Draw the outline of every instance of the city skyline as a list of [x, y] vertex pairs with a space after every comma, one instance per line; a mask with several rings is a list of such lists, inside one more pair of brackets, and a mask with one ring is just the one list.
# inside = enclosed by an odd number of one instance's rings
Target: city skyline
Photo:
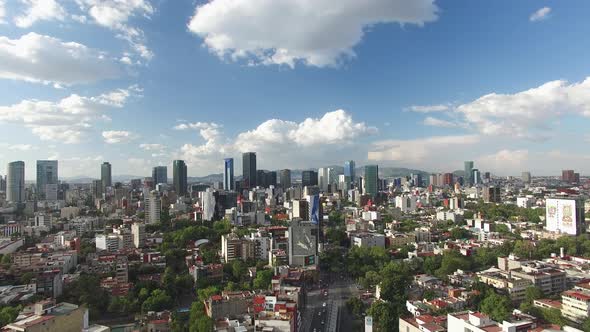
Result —
[[[108, 159], [119, 174], [149, 173], [154, 166], [171, 166], [171, 159], [186, 159], [191, 177], [223, 172], [222, 158], [234, 157], [239, 168], [239, 154], [256, 150], [265, 169], [305, 169], [353, 159], [360, 165], [375, 164], [435, 171], [457, 169], [456, 161], [471, 160], [497, 175], [518, 175], [525, 168], [535, 174], [558, 174], [562, 168], [574, 168], [588, 174], [590, 167], [581, 151], [588, 138], [584, 130], [589, 123], [587, 108], [590, 98], [588, 51], [580, 42], [589, 23], [582, 14], [590, 5], [580, 0], [573, 5], [557, 1], [496, 2], [461, 5], [448, 1], [401, 2], [396, 11], [386, 10], [383, 0], [366, 4], [384, 17], [356, 12], [351, 2], [338, 2], [341, 10], [332, 15], [333, 0], [322, 0], [314, 10], [329, 16], [323, 21], [306, 22], [309, 30], [294, 43], [282, 29], [273, 36], [262, 35], [240, 16], [244, 1], [237, 1], [231, 13], [217, 21], [210, 14], [222, 7], [226, 0], [173, 2], [137, 1], [122, 9], [122, 2], [110, 2], [106, 11], [92, 10], [94, 6], [57, 0], [52, 7], [34, 7], [34, 2], [2, 2], [0, 25], [0, 126], [2, 132], [0, 165], [16, 160], [26, 160], [26, 174], [34, 174], [34, 160], [58, 159], [63, 177], [96, 176], [93, 164]], [[262, 0], [251, 8], [264, 30], [274, 31], [268, 13], [300, 26], [296, 9], [283, 11]], [[215, 36], [229, 37], [229, 44], [215, 43]], [[331, 40], [324, 53], [317, 42]], [[248, 48], [259, 40], [263, 52]], [[282, 49], [284, 53], [265, 58], [274, 49]], [[245, 31], [238, 43], [234, 31]], [[122, 14], [116, 17], [107, 16], [111, 9]]]

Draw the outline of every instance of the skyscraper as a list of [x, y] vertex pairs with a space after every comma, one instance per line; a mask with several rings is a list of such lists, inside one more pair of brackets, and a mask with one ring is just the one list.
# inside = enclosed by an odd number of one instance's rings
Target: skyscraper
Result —
[[155, 184], [159, 184], [161, 183], [166, 184], [167, 182], [167, 167], [165, 166], [157, 166], [153, 168], [152, 172], [152, 176], [154, 183]]
[[224, 160], [224, 175], [223, 186], [224, 190], [230, 191], [231, 190], [235, 190], [234, 173], [234, 159], [232, 158], [227, 158], [225, 159]]
[[378, 166], [376, 165], [368, 165], [366, 166], [365, 167], [365, 174], [364, 179], [365, 177], [365, 193], [370, 195], [374, 197], [378, 192]]
[[303, 171], [302, 174], [302, 186], [313, 186], [318, 185], [318, 173], [314, 171], [309, 170], [307, 171]]
[[16, 161], [8, 164], [7, 177], [7, 201], [15, 203], [19, 203], [24, 202], [25, 198], [25, 163], [22, 161]]
[[522, 181], [525, 183], [530, 184], [531, 182], [531, 173], [529, 172], [522, 172]]
[[149, 193], [145, 199], [144, 204], [145, 202], [145, 224], [154, 224], [160, 222], [161, 210], [161, 199], [158, 191], [153, 190]]
[[356, 177], [356, 173], [355, 168], [356, 166], [354, 161], [353, 160], [349, 160], [344, 163], [344, 171], [345, 181], [350, 184], [354, 184], [355, 179]]
[[256, 160], [256, 152], [247, 152], [242, 155], [243, 162], [242, 167], [243, 165], [243, 169], [242, 176], [243, 174], [242, 183], [242, 187], [248, 189], [256, 187], [257, 183], [256, 174], [257, 169]]
[[[58, 160], [37, 160], [36, 168], [36, 176], [37, 200], [43, 200], [47, 199], [47, 191], [48, 189], [52, 190], [57, 189], [58, 179]], [[57, 194], [56, 192], [49, 195], [50, 196], [54, 196]]]
[[284, 170], [280, 170], [280, 183], [282, 188], [287, 189], [291, 187], [291, 171], [288, 169], [282, 169]]
[[187, 192], [187, 166], [183, 160], [173, 160], [173, 182], [174, 188], [176, 192], [179, 196], [184, 196]]
[[101, 179], [103, 188], [102, 192], [105, 193], [107, 187], [111, 187], [112, 185], [112, 168], [110, 163], [108, 162], [104, 162], [101, 166]]
[[575, 174], [574, 170], [562, 170], [562, 181], [569, 183], [571, 183], [575, 182]]
[[465, 161], [464, 164], [464, 169], [465, 173], [464, 176], [464, 180], [465, 186], [468, 186], [473, 184], [472, 173], [473, 173], [474, 163], [473, 161]]

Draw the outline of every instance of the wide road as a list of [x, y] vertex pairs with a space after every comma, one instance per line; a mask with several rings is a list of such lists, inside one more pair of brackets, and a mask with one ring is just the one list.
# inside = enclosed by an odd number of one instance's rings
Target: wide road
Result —
[[[343, 327], [348, 326], [352, 326], [352, 318], [347, 314], [346, 301], [352, 296], [358, 296], [359, 292], [353, 281], [339, 274], [335, 274], [321, 273], [322, 288], [318, 290], [317, 286], [312, 290], [308, 292], [307, 304], [307, 308], [303, 316], [302, 331], [313, 332], [332, 332], [340, 330], [344, 331]], [[327, 296], [323, 291], [327, 290]]]

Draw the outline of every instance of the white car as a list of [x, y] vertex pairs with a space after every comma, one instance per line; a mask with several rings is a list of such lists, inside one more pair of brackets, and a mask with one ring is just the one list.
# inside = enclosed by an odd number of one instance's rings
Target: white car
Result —
[[323, 304], [323, 307], [326, 307], [327, 305], [325, 301]]

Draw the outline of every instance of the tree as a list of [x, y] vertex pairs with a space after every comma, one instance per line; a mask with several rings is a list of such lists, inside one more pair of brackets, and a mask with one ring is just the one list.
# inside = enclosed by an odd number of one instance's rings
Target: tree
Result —
[[213, 330], [213, 322], [205, 313], [204, 303], [201, 301], [196, 301], [191, 305], [189, 322], [190, 320], [189, 328], [189, 332], [209, 332]]
[[9, 307], [5, 307], [0, 310], [0, 325], [3, 326], [7, 325], [15, 321], [18, 316], [18, 315], [21, 310], [21, 306], [14, 307], [8, 306]]
[[391, 302], [375, 301], [368, 310], [367, 314], [373, 318], [374, 326], [375, 331], [380, 332], [387, 332], [391, 331], [394, 332], [398, 331], [399, 327], [398, 318], [399, 316]]
[[210, 287], [199, 289], [197, 290], [197, 294], [200, 301], [204, 301], [208, 299], [209, 297], [218, 293], [219, 293], [219, 289], [215, 286], [208, 286]]
[[351, 297], [346, 303], [349, 312], [357, 318], [361, 317], [365, 310], [365, 305], [359, 298], [355, 297]]
[[173, 299], [165, 291], [160, 289], [155, 289], [150, 295], [142, 304], [142, 311], [145, 313], [149, 311], [160, 311], [171, 308], [173, 304]]
[[525, 302], [533, 304], [534, 300], [539, 299], [544, 297], [544, 294], [541, 288], [534, 286], [530, 286], [526, 288], [525, 293]]
[[582, 330], [585, 331], [590, 331], [590, 318], [588, 318], [584, 320], [582, 324]]
[[247, 270], [247, 266], [246, 265], [243, 261], [239, 260], [234, 260], [231, 264], [232, 275], [233, 277], [236, 281], [240, 281], [241, 279], [245, 274]]
[[488, 293], [481, 303], [481, 311], [486, 314], [490, 316], [494, 320], [500, 322], [508, 318], [512, 311], [512, 303], [510, 299], [506, 296], [501, 295], [497, 294], [493, 291], [489, 291]]
[[267, 289], [270, 287], [273, 275], [273, 271], [271, 270], [260, 270], [262, 271], [257, 271], [256, 276], [253, 282], [253, 285], [254, 289]]

